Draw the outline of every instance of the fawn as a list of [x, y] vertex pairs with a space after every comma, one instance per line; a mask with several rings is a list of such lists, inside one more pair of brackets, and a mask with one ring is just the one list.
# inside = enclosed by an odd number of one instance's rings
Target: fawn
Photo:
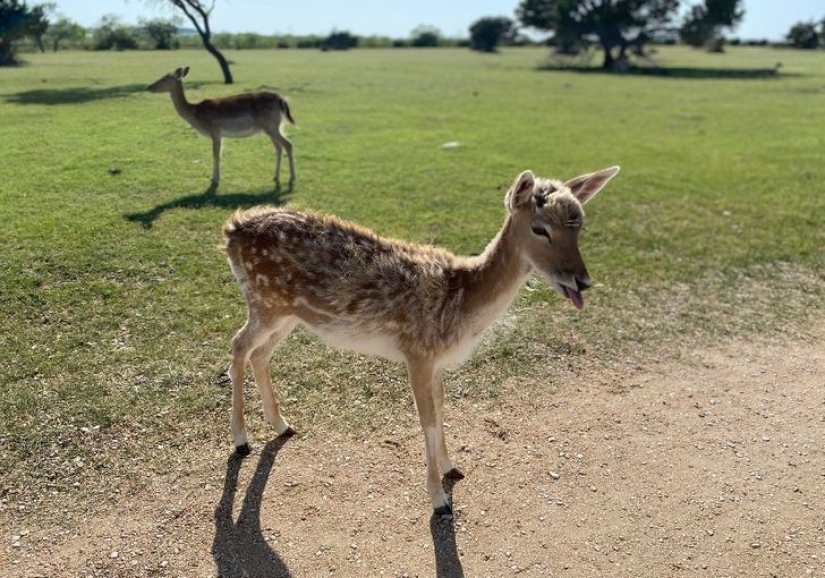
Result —
[[448, 456], [444, 435], [442, 371], [467, 359], [484, 332], [507, 309], [530, 274], [537, 269], [557, 291], [579, 309], [585, 305], [581, 293], [592, 285], [578, 248], [578, 238], [584, 219], [582, 207], [620, 170], [618, 166], [565, 181], [536, 178], [531, 171], [521, 172], [505, 195], [507, 214], [502, 228], [480, 256], [460, 257], [438, 248], [386, 238], [335, 217], [285, 208], [258, 208], [236, 213], [224, 226], [227, 259], [248, 304], [248, 321], [232, 340], [232, 361], [229, 372], [233, 388], [231, 427], [237, 453], [249, 454], [243, 395], [245, 366], [249, 362], [263, 401], [265, 417], [280, 436], [296, 433], [282, 415], [268, 371], [274, 349], [299, 323], [334, 346], [406, 363], [425, 441], [427, 488], [435, 513], [450, 514], [451, 505], [441, 483], [441, 475], [452, 478], [464, 477]]

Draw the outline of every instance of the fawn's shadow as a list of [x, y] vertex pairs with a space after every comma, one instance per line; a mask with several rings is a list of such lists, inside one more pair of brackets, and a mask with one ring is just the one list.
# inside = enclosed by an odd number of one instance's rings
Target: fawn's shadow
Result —
[[261, 530], [260, 509], [265, 488], [278, 453], [288, 438], [280, 437], [271, 441], [262, 449], [256, 469], [243, 500], [237, 520], [233, 520], [232, 515], [239, 473], [243, 458], [235, 453], [228, 458], [226, 475], [222, 496], [215, 512], [215, 535], [212, 548], [212, 553], [220, 578], [290, 578], [292, 575], [286, 565], [266, 540]]
[[[453, 517], [446, 518], [434, 513], [430, 521], [430, 528], [434, 547], [436, 571], [436, 578], [464, 578], [465, 574], [458, 555]], [[448, 495], [452, 497], [452, 490], [457, 480], [446, 478], [442, 482]]]
[[284, 188], [277, 184], [272, 191], [263, 194], [243, 193], [217, 194], [217, 185], [211, 184], [203, 193], [181, 197], [156, 206], [144, 212], [128, 214], [124, 216], [128, 221], [141, 223], [143, 227], [149, 229], [160, 216], [167, 211], [180, 208], [193, 209], [198, 209], [206, 207], [214, 207], [231, 209], [244, 208], [263, 204], [280, 205], [285, 202], [284, 197], [292, 192], [292, 184]]

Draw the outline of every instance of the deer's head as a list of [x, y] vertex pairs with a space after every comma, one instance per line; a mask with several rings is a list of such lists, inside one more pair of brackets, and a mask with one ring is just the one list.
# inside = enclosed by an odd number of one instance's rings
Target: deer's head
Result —
[[158, 93], [161, 92], [171, 92], [175, 86], [179, 85], [184, 77], [189, 73], [189, 67], [181, 67], [183, 68], [178, 68], [174, 71], [165, 75], [146, 88], [149, 91]]
[[604, 170], [579, 176], [566, 182], [537, 178], [528, 170], [521, 173], [515, 180], [505, 198], [505, 205], [512, 216], [524, 255], [530, 264], [541, 273], [558, 293], [571, 301], [576, 308], [581, 309], [584, 305], [581, 292], [589, 288], [592, 284], [578, 247], [578, 237], [584, 222], [583, 205], [599, 192], [611, 178], [619, 172], [619, 167], [615, 166]]

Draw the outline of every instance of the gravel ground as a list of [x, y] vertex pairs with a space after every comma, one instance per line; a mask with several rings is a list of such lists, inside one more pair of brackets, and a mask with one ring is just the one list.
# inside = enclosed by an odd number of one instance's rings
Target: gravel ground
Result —
[[149, 472], [139, 493], [120, 492], [115, 478], [102, 499], [62, 509], [60, 495], [31, 507], [7, 504], [1, 516], [0, 575], [11, 577], [157, 576], [162, 577], [296, 577], [341, 576], [372, 577], [596, 576], [825, 577], [825, 347], [808, 340], [784, 343], [738, 341], [715, 348], [686, 352], [679, 360], [583, 373], [568, 368], [554, 391], [522, 391], [516, 382], [506, 384], [506, 402], [454, 401], [448, 409], [448, 445], [467, 477], [452, 487], [454, 518], [432, 517], [424, 487], [423, 441], [414, 415], [406, 405], [391, 428], [372, 432], [311, 431], [285, 441], [267, 439], [268, 431], [253, 431], [254, 453], [244, 460], [228, 455], [228, 440], [190, 440], [174, 457], [166, 473]]

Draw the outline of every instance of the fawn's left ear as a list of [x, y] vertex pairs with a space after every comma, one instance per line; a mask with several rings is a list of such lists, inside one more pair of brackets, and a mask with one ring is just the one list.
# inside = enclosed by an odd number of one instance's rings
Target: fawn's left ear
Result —
[[535, 177], [532, 171], [526, 170], [518, 175], [505, 197], [505, 205], [510, 213], [514, 213], [521, 208], [532, 202], [532, 195], [535, 184]]
[[565, 186], [569, 188], [574, 196], [578, 199], [581, 204], [584, 204], [599, 192], [620, 170], [619, 165], [593, 173], [590, 173], [573, 178], [566, 182]]

